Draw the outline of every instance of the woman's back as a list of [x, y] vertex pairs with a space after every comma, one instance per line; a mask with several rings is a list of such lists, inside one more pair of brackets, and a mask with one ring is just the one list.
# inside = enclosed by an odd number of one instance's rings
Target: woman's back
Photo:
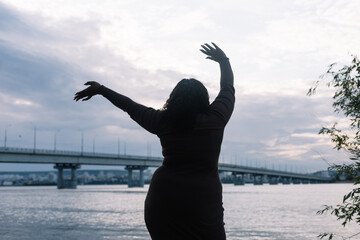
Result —
[[217, 164], [223, 137], [224, 128], [230, 117], [234, 107], [235, 100], [233, 87], [228, 87], [221, 90], [218, 96], [212, 104], [211, 104], [206, 112], [197, 115], [193, 129], [186, 131], [180, 131], [172, 128], [170, 124], [161, 120], [157, 134], [160, 139], [163, 151], [164, 161], [164, 165], [175, 166], [179, 167], [184, 166], [195, 166], [207, 168], [217, 168]]
[[[152, 121], [159, 124], [155, 130], [160, 139], [164, 157], [163, 166], [157, 169], [153, 176], [145, 203], [145, 220], [150, 233], [153, 239], [225, 239], [225, 234], [223, 226], [222, 187], [218, 174], [218, 160], [225, 126], [229, 119], [233, 110], [235, 99], [233, 86], [223, 87], [218, 96], [205, 113], [201, 113], [197, 115], [193, 129], [186, 131], [175, 130], [167, 121]], [[162, 117], [160, 112], [158, 117]]]
[[[222, 186], [218, 174], [218, 160], [220, 152], [224, 129], [232, 113], [235, 101], [232, 70], [228, 59], [222, 50], [215, 45], [204, 44], [201, 50], [210, 59], [219, 63], [221, 72], [220, 91], [213, 103], [209, 105], [207, 91], [199, 92], [203, 85], [196, 81], [185, 81], [173, 90], [164, 110], [158, 110], [136, 103], [129, 98], [113, 91], [95, 82], [86, 82], [90, 87], [77, 93], [74, 99], [77, 101], [81, 99], [86, 100], [97, 94], [101, 94], [116, 106], [128, 113], [132, 119], [145, 129], [159, 137], [163, 149], [164, 163], [154, 172], [145, 202], [145, 219], [146, 225], [153, 240], [222, 240], [226, 239], [223, 220], [222, 193]], [[190, 86], [192, 82], [197, 86], [196, 90]]]

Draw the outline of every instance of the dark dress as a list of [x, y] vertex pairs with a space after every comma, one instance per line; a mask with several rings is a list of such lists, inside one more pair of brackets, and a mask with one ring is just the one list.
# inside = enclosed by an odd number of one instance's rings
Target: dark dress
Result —
[[164, 156], [163, 165], [158, 168], [153, 175], [145, 202], [145, 221], [152, 240], [226, 240], [223, 218], [222, 187], [218, 173], [218, 159], [222, 143], [224, 128], [230, 117], [234, 107], [235, 100], [233, 82], [231, 74], [226, 71], [229, 66], [222, 67], [221, 89], [217, 97], [211, 104], [207, 113], [197, 115], [194, 129], [187, 132], [176, 131], [163, 119], [164, 111], [158, 110], [141, 105], [124, 96], [105, 87], [101, 87], [100, 93], [115, 105], [128, 113], [130, 117], [147, 130], [160, 138]]

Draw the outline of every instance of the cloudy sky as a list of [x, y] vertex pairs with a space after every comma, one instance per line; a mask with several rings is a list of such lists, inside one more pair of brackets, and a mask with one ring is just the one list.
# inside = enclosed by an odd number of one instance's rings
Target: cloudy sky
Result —
[[[231, 61], [235, 75], [236, 95], [237, 100], [233, 116], [226, 128], [220, 161], [257, 166], [264, 166], [303, 172], [326, 169], [326, 161], [333, 163], [345, 160], [348, 155], [334, 151], [328, 137], [316, 134], [322, 126], [330, 126], [334, 121], [345, 122], [331, 109], [331, 92], [322, 85], [315, 97], [306, 96], [307, 91], [332, 62], [344, 64], [350, 61], [350, 54], [360, 54], [360, 2], [356, 0], [308, 1], [281, 0], [277, 1], [257, 0], [211, 1], [120, 0], [84, 1], [24, 0], [0, 0], [0, 146], [32, 148], [34, 144], [34, 128], [36, 128], [36, 148], [80, 151], [82, 132], [84, 137], [84, 151], [117, 153], [120, 139], [120, 153], [141, 155], [162, 156], [158, 138], [146, 132], [129, 119], [127, 114], [117, 109], [101, 97], [97, 96], [87, 102], [73, 102], [73, 94], [83, 88], [83, 83], [89, 80], [97, 81], [143, 104], [157, 108], [161, 108], [175, 84], [184, 77], [195, 77], [206, 85], [213, 101], [219, 89], [219, 69], [217, 64], [209, 60], [199, 51], [200, 45], [206, 42], [215, 42], [225, 51]], [[51, 165], [32, 165], [0, 164], [0, 171], [23, 170], [43, 170], [52, 169]]]

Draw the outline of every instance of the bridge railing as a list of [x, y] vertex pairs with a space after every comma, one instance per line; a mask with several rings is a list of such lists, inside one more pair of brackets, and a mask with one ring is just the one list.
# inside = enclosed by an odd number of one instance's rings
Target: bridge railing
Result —
[[[132, 155], [126, 155], [107, 153], [81, 152], [75, 151], [54, 150], [42, 149], [15, 148], [8, 148], [0, 147], [0, 154], [8, 155], [27, 155], [36, 158], [37, 163], [48, 163], [48, 158], [57, 159], [52, 161], [53, 164], [66, 158], [70, 159], [66, 162], [72, 162], [81, 164], [100, 165], [122, 165], [147, 166], [156, 167], [160, 166], [163, 159], [162, 157], [155, 157]], [[318, 180], [330, 180], [330, 178], [322, 177], [309, 174], [297, 173], [278, 170], [237, 165], [225, 163], [219, 163], [219, 171], [233, 172], [235, 174], [251, 174], [286, 177], [291, 178], [309, 179]], [[21, 157], [24, 161], [28, 161], [28, 158]], [[101, 159], [101, 162], [96, 160]], [[19, 159], [18, 162], [22, 162]]]
[[99, 157], [117, 158], [121, 158], [141, 160], [156, 160], [161, 161], [164, 159], [161, 157], [155, 157], [147, 156], [135, 155], [117, 154], [109, 153], [89, 152], [85, 152], [61, 150], [38, 149], [21, 148], [7, 147], [6, 147], [0, 147], [0, 152], [9, 153], [17, 153], [32, 154], [36, 153], [37, 154], [46, 154], [57, 155], [70, 156], [68, 155], [77, 156]]

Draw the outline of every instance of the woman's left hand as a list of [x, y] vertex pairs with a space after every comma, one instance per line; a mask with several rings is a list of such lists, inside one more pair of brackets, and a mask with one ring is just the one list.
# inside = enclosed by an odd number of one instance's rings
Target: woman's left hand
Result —
[[90, 86], [83, 90], [76, 93], [74, 99], [76, 101], [82, 99], [82, 101], [84, 101], [88, 100], [93, 96], [99, 93], [98, 92], [98, 91], [101, 86], [98, 82], [93, 81], [89, 81], [84, 84], [85, 85], [90, 85]]
[[200, 46], [203, 48], [199, 50], [206, 55], [207, 55], [206, 59], [210, 59], [219, 63], [220, 63], [225, 60], [229, 60], [228, 59], [225, 53], [214, 43], [212, 43], [213, 46], [210, 45], [206, 43], [206, 44]]

